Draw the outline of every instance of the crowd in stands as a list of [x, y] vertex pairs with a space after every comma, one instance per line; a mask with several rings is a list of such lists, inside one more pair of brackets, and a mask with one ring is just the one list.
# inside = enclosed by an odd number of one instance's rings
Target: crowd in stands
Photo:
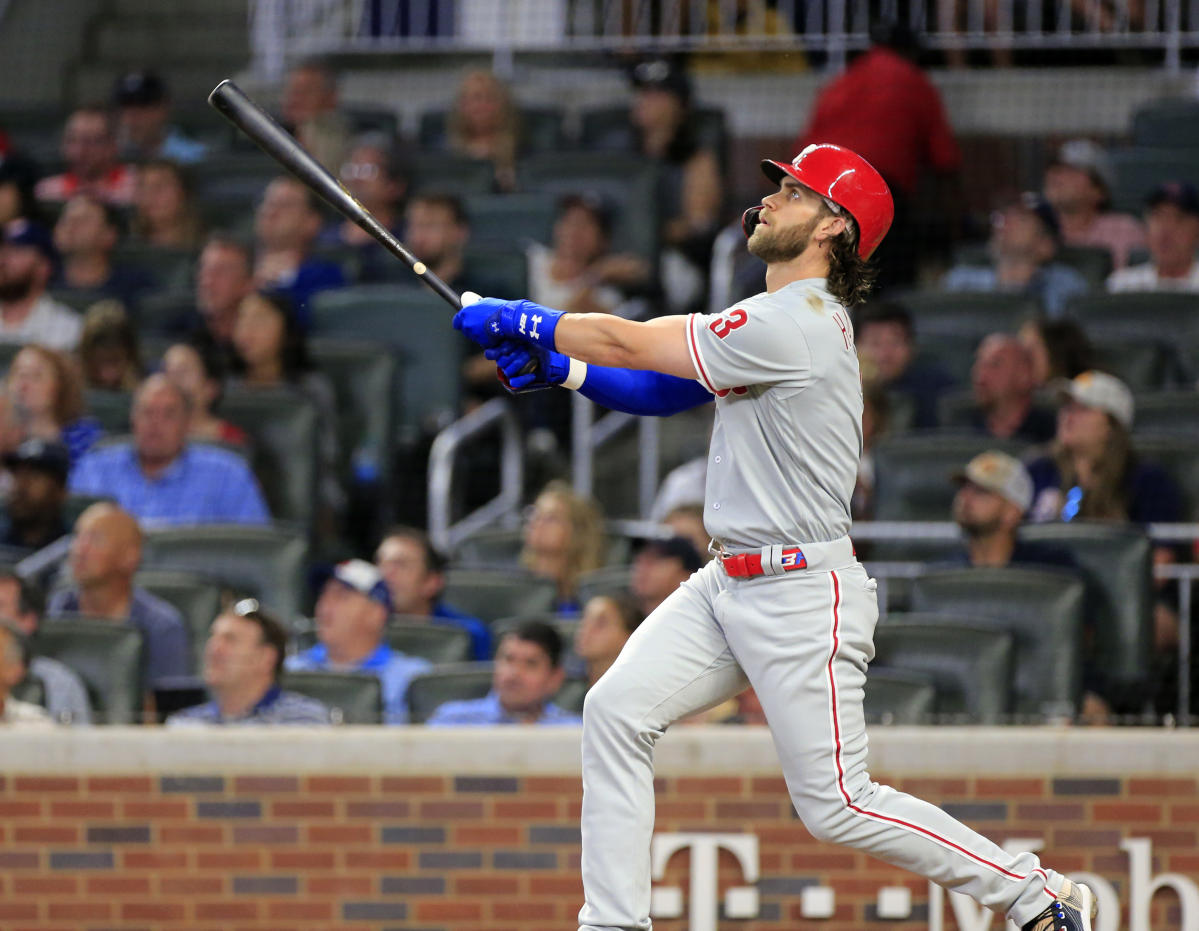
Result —
[[[348, 699], [314, 673], [353, 691], [369, 680], [382, 724], [578, 723], [584, 691], [610, 667], [640, 623], [711, 557], [703, 524], [704, 458], [682, 463], [662, 482], [650, 534], [624, 535], [561, 475], [533, 489], [520, 533], [486, 559], [439, 552], [422, 529], [424, 505], [396, 504], [396, 475], [417, 486], [435, 427], [501, 392], [493, 365], [459, 341], [442, 362], [459, 384], [447, 412], [421, 420], [423, 386], [405, 380], [425, 350], [409, 343], [402, 310], [424, 296], [410, 274], [356, 225], [330, 216], [308, 188], [225, 136], [195, 138], [177, 126], [168, 89], [158, 74], [138, 70], [119, 79], [109, 105], [81, 105], [64, 120], [59, 162], [39, 166], [15, 151], [0, 157], [1, 557], [0, 594], [0, 721], [38, 726], [106, 720], [105, 682], [54, 657], [44, 633], [58, 621], [81, 617], [137, 631], [141, 646], [134, 673], [146, 718], [176, 725], [336, 723]], [[853, 313], [864, 400], [862, 464], [852, 503], [856, 520], [893, 519], [896, 445], [906, 437], [969, 436], [969, 452], [925, 475], [936, 503], [917, 518], [956, 522], [962, 540], [935, 565], [997, 568], [1026, 564], [1090, 577], [1070, 548], [1023, 538], [1027, 525], [1095, 522], [1136, 527], [1187, 522], [1199, 512], [1189, 468], [1136, 420], [1145, 393], [1194, 396], [1199, 326], [1162, 327], [1154, 297], [1199, 292], [1199, 193], [1189, 179], [1160, 177], [1136, 217], [1110, 209], [1119, 180], [1105, 147], [1083, 138], [1050, 147], [1038, 191], [996, 190], [985, 243], [956, 243], [952, 268], [928, 288], [912, 206], [927, 171], [952, 188], [962, 155], [936, 90], [916, 65], [910, 35], [892, 31], [825, 88], [795, 143], [840, 142], [868, 155], [888, 179], [897, 198], [897, 223], [881, 253], [882, 292]], [[298, 63], [282, 88], [278, 117], [388, 229], [455, 290], [531, 299], [566, 310], [642, 317], [719, 307], [762, 289], [761, 267], [742, 253], [723, 115], [699, 104], [680, 60], [654, 57], [628, 67], [631, 104], [585, 117], [571, 157], [563, 128], [488, 71], [469, 71], [411, 146], [379, 112], [343, 104], [335, 71], [319, 60]], [[184, 586], [157, 581], [155, 547], [159, 533], [204, 528], [281, 529], [307, 546], [288, 613], [206, 564], [191, 579], [220, 597], [195, 609]], [[1108, 681], [1090, 621], [1081, 632], [1082, 684], [1074, 712], [1082, 722], [1173, 709], [1180, 624], [1178, 585], [1158, 577], [1147, 594], [1150, 653], [1138, 691]], [[562, 391], [513, 399], [527, 433], [546, 428], [560, 451], [569, 448], [569, 409]], [[373, 435], [353, 380], [384, 359], [388, 437]], [[378, 294], [395, 305], [396, 322], [376, 333], [349, 328], [356, 309], [332, 298]], [[462, 579], [498, 571], [535, 609], [500, 591], [491, 603]], [[703, 719], [761, 723], [761, 710], [750, 692]], [[1086, 306], [1125, 295], [1123, 326], [1093, 324]], [[1155, 566], [1193, 562], [1194, 549], [1175, 540], [1152, 546]], [[465, 684], [434, 703], [440, 674]], [[1154, 353], [1140, 366], [1129, 347]], [[337, 368], [338, 349], [359, 353]]]

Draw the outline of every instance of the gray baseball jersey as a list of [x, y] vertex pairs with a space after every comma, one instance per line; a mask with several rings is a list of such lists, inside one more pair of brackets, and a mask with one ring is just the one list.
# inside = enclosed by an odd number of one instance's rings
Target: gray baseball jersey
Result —
[[802, 279], [771, 293], [761, 293], [715, 316], [694, 314], [687, 321], [688, 346], [701, 383], [716, 396], [716, 412], [707, 470], [704, 525], [710, 535], [730, 549], [754, 548], [779, 543], [826, 542], [846, 536], [851, 526], [850, 503], [862, 449], [862, 396], [860, 375], [849, 314], [825, 288], [825, 279]]

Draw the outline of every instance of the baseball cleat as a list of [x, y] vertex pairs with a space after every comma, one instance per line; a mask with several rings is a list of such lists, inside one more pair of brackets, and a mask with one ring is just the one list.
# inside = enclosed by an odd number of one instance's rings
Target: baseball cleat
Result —
[[1073, 882], [1067, 879], [1054, 903], [1030, 922], [1024, 925], [1022, 931], [1093, 931], [1092, 921], [1097, 913], [1097, 901], [1095, 895], [1086, 885]]

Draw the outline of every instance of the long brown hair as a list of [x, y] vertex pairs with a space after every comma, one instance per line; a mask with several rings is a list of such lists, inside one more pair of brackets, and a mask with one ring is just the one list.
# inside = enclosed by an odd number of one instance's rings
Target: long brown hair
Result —
[[[571, 531], [566, 553], [563, 577], [560, 581], [564, 588], [574, 590], [581, 575], [599, 568], [603, 565], [606, 547], [602, 513], [596, 503], [589, 498], [577, 494], [568, 482], [561, 480], [553, 480], [538, 494], [538, 499], [548, 498], [559, 500], [568, 512]], [[533, 568], [533, 555], [526, 547], [521, 554], [521, 563], [527, 568]]]
[[81, 374], [75, 360], [65, 353], [41, 344], [27, 343], [17, 354], [31, 353], [41, 358], [53, 369], [56, 383], [53, 405], [53, 416], [60, 427], [68, 425], [79, 419], [84, 414], [84, 400]]
[[873, 289], [877, 276], [877, 268], [860, 256], [858, 250], [858, 225], [846, 215], [846, 227], [843, 232], [829, 240], [827, 290], [847, 308], [863, 303]]
[[[1084, 519], [1125, 521], [1129, 515], [1129, 503], [1126, 491], [1128, 475], [1136, 462], [1128, 430], [1109, 414], [1108, 419], [1110, 431], [1107, 447], [1094, 465], [1094, 484], [1083, 491], [1076, 517]], [[1051, 447], [1052, 457], [1059, 471], [1063, 493], [1080, 484], [1072, 455], [1056, 440]]]

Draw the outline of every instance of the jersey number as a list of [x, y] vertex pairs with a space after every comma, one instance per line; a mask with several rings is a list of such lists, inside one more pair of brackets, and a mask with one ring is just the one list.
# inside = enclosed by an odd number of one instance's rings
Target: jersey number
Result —
[[737, 308], [721, 316], [709, 323], [709, 329], [720, 339], [726, 338], [730, 332], [742, 326], [748, 322], [748, 315], [743, 309]]

